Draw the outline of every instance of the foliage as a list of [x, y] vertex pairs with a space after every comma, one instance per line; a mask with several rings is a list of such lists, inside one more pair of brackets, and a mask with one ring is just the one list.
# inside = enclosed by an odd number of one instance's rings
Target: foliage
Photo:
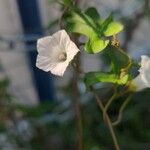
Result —
[[118, 33], [123, 29], [123, 25], [121, 23], [113, 21], [113, 19], [112, 15], [109, 15], [105, 20], [101, 19], [99, 14], [97, 10], [96, 9], [92, 7], [93, 8], [88, 8], [84, 13], [82, 12], [78, 9], [74, 9], [69, 12], [68, 11], [69, 15], [66, 18], [66, 29], [68, 32], [72, 32], [79, 33], [79, 34], [87, 36], [88, 39], [86, 43], [85, 44], [85, 50], [89, 53], [97, 53], [105, 49], [109, 43], [109, 40], [105, 37], [114, 35]]

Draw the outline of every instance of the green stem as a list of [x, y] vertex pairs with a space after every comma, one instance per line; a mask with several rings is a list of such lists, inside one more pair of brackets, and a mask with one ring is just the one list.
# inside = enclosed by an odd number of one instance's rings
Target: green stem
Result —
[[83, 130], [82, 119], [81, 110], [80, 97], [80, 93], [78, 87], [78, 81], [80, 73], [79, 71], [80, 69], [80, 54], [78, 53], [75, 59], [76, 67], [74, 69], [74, 74], [72, 80], [72, 90], [74, 102], [75, 113], [77, 125], [77, 142], [78, 150], [82, 150], [84, 149], [83, 146], [84, 148], [83, 143]]
[[63, 23], [63, 17], [67, 10], [68, 10], [69, 6], [65, 6], [59, 19], [58, 22], [60, 29], [63, 29], [64, 28]]
[[114, 93], [108, 101], [104, 107], [103, 116], [103, 117], [105, 121], [106, 114], [108, 109], [111, 104], [112, 104], [113, 100], [115, 100], [117, 93], [116, 92], [116, 88], [114, 92]]
[[132, 95], [130, 94], [127, 99], [126, 99], [122, 105], [119, 110], [119, 114], [117, 120], [111, 124], [114, 126], [117, 126], [121, 121], [122, 120], [123, 112], [127, 105], [131, 99]]
[[[114, 146], [116, 150], [120, 150], [120, 149], [116, 136], [111, 122], [109, 117], [107, 113], [104, 115], [106, 115], [105, 119], [106, 117], [106, 122], [111, 135], [114, 145]], [[94, 89], [93, 87], [92, 89], [91, 89], [95, 97], [98, 104], [98, 105], [102, 111], [103, 113], [104, 111], [104, 107], [102, 102]]]
[[[78, 87], [79, 72], [80, 68], [80, 56], [79, 53], [76, 57], [76, 67], [75, 67], [73, 76], [72, 81], [72, 94], [74, 102], [75, 115], [76, 119], [77, 127], [77, 144], [78, 150], [82, 150], [84, 149], [83, 146], [83, 134], [82, 117], [81, 112], [80, 97], [80, 93]], [[63, 23], [63, 19], [64, 15], [71, 6], [72, 5], [67, 5], [69, 6], [65, 6], [60, 17], [59, 22], [60, 29], [63, 29], [64, 28]], [[75, 0], [74, 3], [75, 6], [79, 5], [79, 0]], [[76, 44], [78, 45], [77, 39], [74, 37], [73, 37], [75, 42], [77, 42]]]
[[128, 86], [128, 89], [127, 89], [120, 93], [117, 93], [116, 98], [122, 97], [123, 96], [129, 92], [130, 90]]

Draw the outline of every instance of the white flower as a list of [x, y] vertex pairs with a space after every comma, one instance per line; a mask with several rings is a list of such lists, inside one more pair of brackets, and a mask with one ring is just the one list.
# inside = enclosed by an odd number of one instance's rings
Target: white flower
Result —
[[69, 36], [68, 35], [65, 30], [61, 30], [50, 36], [49, 36], [42, 38], [37, 41], [37, 46], [38, 54], [37, 58], [36, 65], [38, 68], [43, 70], [47, 72], [49, 71], [53, 74], [60, 76], [64, 76], [63, 75], [69, 63], [79, 51], [79, 50], [75, 44], [75, 43], [71, 41]]
[[141, 68], [139, 70], [140, 74], [133, 80], [133, 83], [136, 88], [136, 91], [140, 91], [146, 88], [150, 87], [150, 58], [148, 56], [144, 55], [142, 55], [141, 58]]

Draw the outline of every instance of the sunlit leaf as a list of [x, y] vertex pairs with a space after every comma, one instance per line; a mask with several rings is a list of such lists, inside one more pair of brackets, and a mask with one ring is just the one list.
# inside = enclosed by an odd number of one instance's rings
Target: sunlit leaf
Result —
[[113, 18], [111, 13], [107, 18], [100, 23], [100, 27], [99, 31], [102, 36], [104, 32], [105, 32], [108, 27], [108, 26], [112, 21], [113, 23]]
[[117, 22], [112, 22], [106, 27], [108, 28], [104, 31], [104, 35], [107, 36], [111, 36], [118, 33], [123, 30], [123, 25], [121, 23]]
[[88, 38], [87, 42], [85, 44], [85, 48], [86, 52], [91, 53], [97, 53], [103, 50], [104, 49], [105, 49], [109, 42], [109, 40], [102, 40], [99, 36], [98, 31], [96, 31], [96, 27], [97, 27], [94, 21], [88, 16], [84, 14], [80, 14], [73, 12], [75, 13], [72, 13], [71, 17], [67, 20], [68, 24], [67, 22], [67, 29], [68, 31], [77, 33], [87, 36]]
[[106, 48], [109, 43], [109, 40], [105, 40], [104, 35], [109, 35], [114, 34], [120, 31], [122, 27], [120, 23], [116, 22], [113, 22], [113, 20], [112, 15], [109, 15], [99, 26], [95, 21], [97, 18], [99, 21], [100, 17], [96, 9], [94, 8], [89, 8], [86, 12], [86, 14], [79, 11], [73, 11], [69, 17], [66, 20], [67, 23], [66, 26], [67, 31], [81, 34], [87, 36], [88, 40], [85, 42], [85, 46], [84, 47], [86, 52], [91, 53], [96, 53], [100, 52]]
[[82, 17], [78, 14], [74, 12], [70, 15], [72, 16], [68, 18], [67, 21], [67, 25], [66, 27], [68, 31], [82, 34], [90, 38], [96, 37], [97, 35], [96, 30], [95, 32], [96, 26], [91, 18], [86, 15], [82, 14]]
[[109, 43], [109, 40], [103, 40], [99, 38], [95, 38], [97, 39], [90, 40], [86, 43], [85, 48], [85, 50], [89, 53], [99, 53], [101, 51], [106, 48]]

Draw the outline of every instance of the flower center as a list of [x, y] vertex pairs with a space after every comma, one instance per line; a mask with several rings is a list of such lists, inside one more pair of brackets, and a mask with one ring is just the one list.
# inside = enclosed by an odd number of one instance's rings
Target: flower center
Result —
[[67, 56], [65, 52], [61, 52], [63, 53], [60, 53], [58, 57], [59, 61], [65, 61], [67, 58]]

